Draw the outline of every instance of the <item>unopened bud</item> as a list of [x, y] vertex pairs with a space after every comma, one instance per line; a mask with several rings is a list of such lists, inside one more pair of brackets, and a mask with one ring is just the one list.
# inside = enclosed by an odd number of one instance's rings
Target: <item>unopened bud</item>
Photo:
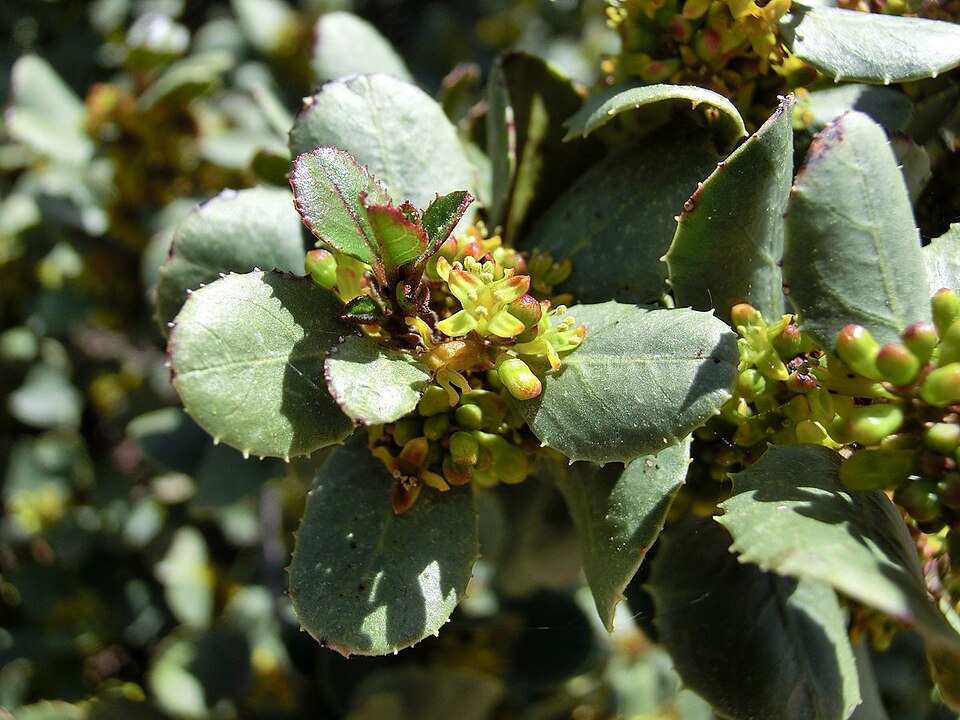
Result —
[[942, 513], [942, 505], [937, 492], [936, 483], [926, 478], [920, 478], [909, 482], [896, 490], [894, 494], [894, 502], [903, 507], [914, 520], [921, 522], [935, 520]]
[[960, 296], [954, 291], [946, 288], [942, 288], [935, 293], [931, 299], [931, 307], [934, 325], [942, 338], [952, 323], [960, 317]]
[[865, 446], [878, 444], [887, 436], [897, 432], [902, 424], [904, 418], [902, 409], [896, 405], [888, 403], [881, 403], [856, 407], [852, 409], [847, 417], [847, 426], [851, 440]]
[[468, 429], [479, 429], [483, 424], [483, 411], [478, 405], [461, 404], [455, 411], [454, 416], [456, 423], [461, 426]]
[[543, 311], [540, 301], [529, 294], [525, 294], [515, 300], [506, 307], [509, 314], [518, 319], [524, 324], [525, 330], [515, 338], [516, 342], [529, 342], [535, 338], [538, 330], [537, 326], [542, 317]]
[[960, 444], [960, 425], [953, 423], [934, 423], [924, 431], [923, 440], [924, 447], [937, 453], [951, 458]]
[[866, 328], [856, 324], [851, 324], [844, 327], [837, 336], [836, 347], [837, 354], [846, 365], [864, 377], [878, 381], [882, 379], [876, 365], [876, 358], [880, 350], [880, 346]]
[[328, 251], [324, 249], [315, 249], [307, 252], [304, 264], [306, 271], [318, 285], [328, 290], [333, 288], [337, 282], [337, 262], [334, 256]]
[[428, 417], [423, 423], [423, 434], [429, 440], [438, 441], [445, 435], [450, 426], [450, 418], [448, 414], [438, 414]]
[[419, 414], [425, 417], [429, 417], [449, 411], [450, 405], [447, 392], [442, 388], [437, 385], [431, 385], [425, 391], [419, 401], [417, 408]]
[[782, 359], [787, 360], [791, 359], [797, 356], [801, 351], [803, 336], [798, 326], [793, 324], [789, 324], [779, 333], [773, 337], [771, 341], [774, 348]]
[[739, 373], [736, 386], [737, 392], [744, 398], [748, 400], [753, 400], [761, 396], [766, 392], [768, 385], [766, 378], [755, 368], [748, 368]]
[[450, 456], [443, 459], [442, 472], [445, 479], [450, 485], [463, 485], [471, 481], [474, 473], [474, 467], [470, 465], [457, 464]]
[[730, 313], [731, 320], [735, 327], [745, 326], [762, 323], [762, 315], [758, 310], [748, 303], [738, 303], [731, 308]]
[[960, 361], [960, 319], [956, 319], [952, 323], [942, 335], [939, 346], [938, 363], [944, 365]]
[[526, 455], [523, 450], [499, 435], [477, 431], [472, 434], [483, 448], [489, 451], [492, 459], [491, 468], [497, 479], [501, 482], [509, 484], [515, 484], [521, 482], [526, 478], [528, 471], [528, 463]]
[[839, 470], [839, 478], [844, 485], [853, 490], [883, 490], [897, 488], [913, 473], [918, 452], [911, 450], [863, 449], [856, 452], [841, 463]]
[[478, 389], [465, 394], [461, 400], [461, 405], [475, 405], [482, 410], [482, 423], [480, 429], [492, 431], [501, 425], [507, 416], [507, 402], [497, 393], [486, 390]]
[[401, 447], [405, 446], [408, 442], [422, 435], [422, 424], [418, 417], [411, 416], [400, 419], [395, 423], [393, 431], [393, 436], [395, 444]]
[[461, 431], [452, 434], [450, 438], [450, 444], [449, 449], [451, 458], [454, 463], [465, 466], [474, 466], [478, 463], [479, 444], [476, 438], [468, 432]]
[[543, 388], [541, 382], [521, 358], [509, 358], [498, 364], [497, 369], [500, 379], [513, 397], [519, 400], [528, 400], [538, 396]]
[[912, 324], [905, 329], [901, 335], [904, 344], [918, 359], [922, 365], [929, 360], [939, 341], [936, 329], [931, 323], [920, 321]]
[[788, 377], [786, 383], [787, 388], [792, 392], [797, 393], [807, 393], [817, 387], [817, 378], [811, 374], [797, 372], [793, 372]]
[[920, 386], [920, 395], [924, 402], [937, 407], [943, 407], [960, 402], [960, 362], [954, 362], [935, 369], [928, 374]]
[[897, 386], [905, 386], [915, 381], [921, 367], [921, 361], [906, 347], [898, 343], [891, 343], [882, 347], [877, 355], [875, 363], [878, 370], [885, 380]]

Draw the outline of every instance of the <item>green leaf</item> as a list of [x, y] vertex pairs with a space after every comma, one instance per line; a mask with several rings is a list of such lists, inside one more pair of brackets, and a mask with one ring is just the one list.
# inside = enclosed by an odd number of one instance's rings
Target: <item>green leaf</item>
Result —
[[334, 147], [319, 147], [312, 152], [299, 155], [294, 162], [291, 181], [294, 191], [296, 209], [312, 232], [322, 243], [335, 250], [382, 269], [382, 263], [375, 234], [366, 211], [365, 203], [386, 204], [390, 202], [390, 197], [376, 179], [347, 152]]
[[922, 251], [929, 279], [929, 284], [931, 295], [941, 288], [960, 290], [960, 222], [951, 225], [947, 232], [931, 241]]
[[903, 131], [912, 114], [913, 104], [905, 94], [891, 88], [862, 84], [846, 84], [812, 91], [798, 102], [797, 111], [807, 131], [817, 132], [824, 128], [829, 121], [852, 109], [866, 114], [889, 131]]
[[303, 272], [305, 248], [303, 223], [294, 208], [290, 191], [270, 188], [254, 188], [237, 191], [224, 191], [189, 214], [177, 227], [170, 256], [160, 273], [157, 291], [157, 315], [164, 329], [182, 307], [188, 292], [217, 279], [222, 272], [248, 272], [256, 268]]
[[478, 551], [476, 511], [470, 488], [455, 488], [442, 494], [426, 488], [411, 509], [399, 516], [391, 510], [391, 494], [394, 480], [381, 462], [370, 454], [364, 432], [340, 448], [323, 466], [310, 493], [289, 572], [290, 596], [302, 626], [322, 645], [344, 654], [383, 655], [411, 645], [440, 630], [465, 592]]
[[437, 195], [457, 190], [473, 190], [474, 169], [467, 157], [455, 129], [436, 102], [416, 86], [387, 75], [374, 74], [350, 77], [328, 83], [306, 101], [290, 133], [291, 153], [293, 157], [326, 145], [334, 146], [349, 153], [383, 184], [396, 204], [407, 201], [419, 208], [427, 207]]
[[193, 293], [178, 315], [168, 344], [173, 382], [189, 414], [213, 437], [249, 454], [288, 458], [341, 442], [353, 430], [351, 420], [342, 413], [323, 382], [323, 364], [327, 354], [351, 328], [338, 319], [340, 302], [309, 279], [273, 272], [256, 271], [248, 274], [227, 276]]
[[913, 322], [930, 319], [928, 285], [918, 236], [904, 180], [883, 130], [864, 114], [851, 112], [831, 122], [812, 142], [804, 167], [797, 176], [788, 207], [783, 268], [785, 288], [805, 330], [823, 347], [833, 349], [838, 331], [851, 322], [866, 326], [881, 344], [899, 341], [901, 330]]
[[517, 241], [523, 237], [562, 192], [603, 154], [602, 145], [593, 138], [564, 143], [562, 123], [582, 106], [582, 98], [573, 82], [556, 68], [540, 58], [518, 52], [508, 52], [500, 57], [491, 72], [488, 87], [487, 148], [492, 164], [492, 200], [489, 210], [491, 227], [502, 226], [502, 236], [509, 241]]
[[934, 605], [927, 593], [915, 548], [897, 509], [881, 491], [854, 492], [846, 490], [839, 481], [840, 455], [830, 450], [816, 445], [771, 446], [760, 459], [744, 471], [733, 476], [734, 494], [721, 505], [725, 514], [718, 519], [734, 536], [734, 550], [741, 553], [741, 559], [782, 575], [819, 581], [914, 628], [926, 638], [930, 651], [960, 654], [960, 636]]
[[403, 60], [389, 43], [374, 26], [352, 13], [337, 11], [322, 15], [314, 27], [314, 41], [310, 65], [316, 84], [355, 74], [382, 73], [410, 82], [414, 80]]
[[368, 220], [374, 232], [377, 244], [377, 254], [382, 260], [388, 280], [396, 278], [398, 269], [425, 256], [429, 241], [423, 229], [412, 222], [403, 212], [403, 205], [399, 208], [388, 205], [366, 204], [365, 209]]
[[793, 168], [793, 98], [789, 96], [782, 100], [774, 114], [715, 170], [687, 201], [666, 259], [677, 304], [703, 310], [716, 308], [718, 317], [728, 322], [730, 307], [741, 302], [750, 303], [769, 318], [780, 318], [785, 307], [780, 266], [784, 233], [784, 215], [789, 197]]
[[621, 86], [610, 87], [593, 94], [576, 113], [565, 122], [568, 131], [564, 139], [569, 140], [578, 137], [585, 137], [625, 113], [637, 114], [642, 116], [662, 111], [657, 105], [668, 104], [672, 106], [710, 109], [716, 113], [716, 119], [712, 120], [720, 144], [728, 147], [748, 134], [743, 120], [735, 106], [729, 99], [713, 91], [695, 86], [683, 86], [664, 84], [657, 84], [625, 89]]
[[932, 177], [931, 159], [926, 149], [910, 138], [903, 136], [893, 136], [891, 140], [891, 146], [904, 179], [911, 205], [916, 205]]
[[676, 230], [676, 215], [699, 181], [708, 175], [720, 158], [703, 133], [689, 133], [674, 127], [668, 127], [608, 157], [583, 174], [550, 208], [521, 245], [523, 249], [537, 248], [550, 253], [558, 260], [573, 260], [573, 273], [557, 290], [571, 293], [581, 302], [600, 302], [612, 299], [624, 302], [652, 302], [667, 292], [667, 267], [661, 260]]
[[647, 310], [615, 302], [571, 307], [570, 316], [587, 327], [586, 338], [580, 347], [564, 357], [561, 371], [546, 375], [540, 396], [518, 404], [521, 413], [537, 438], [572, 459], [624, 463], [680, 443], [689, 433], [719, 411], [735, 382], [738, 357], [735, 338], [724, 323], [710, 314], [687, 309]]
[[333, 350], [324, 365], [329, 390], [344, 412], [358, 424], [369, 425], [393, 422], [414, 411], [424, 389], [430, 380], [430, 373], [408, 353], [385, 348], [365, 337], [351, 336]]
[[854, 656], [847, 636], [846, 617], [832, 588], [816, 581], [786, 579], [743, 563], [728, 551], [730, 540], [726, 532], [711, 520], [688, 518], [664, 531], [653, 566], [649, 587], [654, 597], [659, 638], [673, 659], [685, 685], [701, 694], [724, 717], [841, 720], [850, 716], [860, 699]]
[[73, 385], [64, 370], [47, 364], [37, 363], [30, 368], [22, 385], [10, 393], [7, 399], [7, 407], [11, 415], [24, 424], [38, 428], [79, 428], [84, 404], [82, 393]]
[[300, 20], [297, 13], [283, 0], [231, 0], [231, 5], [240, 26], [253, 47], [260, 53], [268, 56], [289, 53], [289, 45], [297, 39], [298, 27]]
[[187, 526], [177, 530], [165, 555], [156, 565], [155, 572], [157, 578], [164, 587], [166, 601], [177, 620], [183, 625], [197, 629], [205, 628], [209, 625], [213, 610], [214, 573], [210, 565], [206, 542], [200, 532], [194, 528]]
[[575, 463], [565, 472], [557, 476], [556, 482], [568, 505], [582, 545], [584, 571], [602, 622], [609, 632], [613, 631], [616, 605], [624, 598], [623, 591], [635, 574], [663, 527], [670, 505], [684, 481], [689, 463], [689, 441], [663, 450], [659, 454], [635, 460], [625, 467], [616, 462], [601, 466], [594, 463]]
[[866, 13], [827, 7], [809, 7], [794, 3], [790, 12], [780, 22], [780, 29], [787, 47], [792, 54], [805, 61], [836, 81], [853, 81], [889, 84], [934, 77], [960, 64], [960, 27], [952, 23], [909, 17], [899, 17], [877, 13]]
[[82, 102], [64, 82], [49, 63], [36, 55], [24, 55], [14, 63], [11, 73], [11, 99], [4, 117], [6, 131], [10, 137], [28, 146], [38, 153], [56, 159], [60, 163], [80, 165], [89, 161], [93, 153], [93, 143], [84, 130], [86, 110]]
[[235, 66], [235, 57], [227, 51], [212, 51], [187, 57], [171, 64], [155, 82], [150, 85], [137, 100], [137, 111], [148, 112], [165, 105], [173, 107], [185, 107], [190, 101], [211, 91], [222, 82], [222, 75]]
[[461, 190], [439, 196], [424, 210], [420, 224], [429, 239], [429, 244], [426, 254], [429, 258], [434, 253], [441, 243], [446, 240], [466, 211], [467, 207], [473, 202], [474, 198], [469, 192]]

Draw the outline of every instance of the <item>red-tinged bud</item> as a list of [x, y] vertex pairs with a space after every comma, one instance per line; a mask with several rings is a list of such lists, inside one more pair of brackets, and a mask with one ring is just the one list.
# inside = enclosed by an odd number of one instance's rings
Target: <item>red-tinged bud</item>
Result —
[[954, 362], [931, 371], [923, 381], [920, 387], [920, 395], [924, 402], [937, 407], [944, 407], [960, 402], [960, 362]]
[[793, 372], [788, 377], [786, 383], [787, 388], [792, 392], [797, 393], [807, 393], [817, 387], [817, 378], [811, 374], [797, 372]]
[[931, 299], [931, 307], [934, 324], [941, 337], [943, 337], [947, 330], [954, 321], [960, 318], [960, 296], [954, 291], [946, 288], [942, 288], [935, 293]]
[[886, 436], [896, 433], [902, 424], [904, 417], [902, 409], [896, 405], [888, 403], [881, 403], [856, 407], [849, 413], [846, 419], [850, 439], [854, 442], [867, 446], [879, 444]]
[[924, 430], [923, 441], [924, 447], [943, 456], [952, 457], [960, 445], [960, 425], [953, 423], [935, 423]]
[[543, 388], [541, 382], [522, 359], [516, 358], [510, 358], [498, 364], [497, 369], [500, 379], [513, 397], [519, 400], [528, 400], [538, 396]]
[[903, 484], [914, 471], [917, 455], [915, 450], [864, 449], [856, 452], [841, 463], [838, 476], [844, 485], [853, 490], [884, 490], [896, 488]]
[[774, 348], [783, 360], [789, 360], [796, 357], [801, 351], [803, 342], [803, 337], [798, 325], [791, 324], [784, 327], [782, 331], [773, 337], [771, 341]]
[[942, 334], [939, 346], [938, 363], [940, 366], [960, 361], [960, 318], [953, 321], [946, 331]]
[[516, 337], [515, 341], [520, 343], [532, 341], [537, 336], [539, 323], [543, 314], [543, 309], [539, 300], [528, 294], [524, 294], [509, 304], [506, 308], [510, 315], [520, 320], [524, 325], [525, 331]]
[[903, 343], [918, 359], [922, 365], [929, 360], [939, 341], [938, 335], [935, 327], [930, 322], [916, 322], [907, 327], [902, 334]]
[[748, 303], [738, 303], [731, 308], [730, 313], [731, 320], [733, 323], [734, 327], [745, 326], [762, 322], [762, 315], [758, 310]]
[[687, 43], [691, 37], [693, 32], [693, 26], [690, 20], [681, 15], [675, 15], [667, 22], [666, 34], [670, 39], [680, 45]]
[[876, 367], [886, 381], [898, 386], [909, 385], [915, 381], [921, 368], [921, 361], [906, 347], [898, 343], [891, 343], [882, 347], [876, 358]]
[[444, 479], [451, 485], [463, 485], [471, 481], [474, 473], [474, 467], [470, 465], [463, 465], [456, 463], [450, 456], [446, 456], [442, 464], [442, 471]]
[[880, 346], [866, 328], [856, 324], [851, 324], [844, 327], [838, 335], [836, 343], [836, 351], [841, 360], [849, 367], [862, 376], [872, 380], [878, 381], [883, 378], [876, 367], [876, 358], [880, 350]]
[[904, 508], [910, 516], [919, 522], [925, 522], [932, 521], [939, 517], [943, 508], [937, 492], [936, 483], [929, 478], [920, 478], [909, 482], [896, 490], [894, 494], [894, 502]]
[[720, 54], [721, 42], [720, 34], [714, 28], [704, 28], [694, 33], [692, 44], [694, 51], [700, 60], [706, 63], [713, 61]]
[[335, 258], [329, 251], [322, 249], [317, 249], [307, 252], [304, 265], [306, 271], [318, 285], [328, 290], [333, 288], [337, 282], [337, 262]]

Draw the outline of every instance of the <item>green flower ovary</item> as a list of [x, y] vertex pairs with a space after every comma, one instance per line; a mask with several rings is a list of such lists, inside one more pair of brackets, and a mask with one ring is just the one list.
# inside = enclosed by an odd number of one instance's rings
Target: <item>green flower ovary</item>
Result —
[[462, 263], [451, 264], [441, 257], [436, 265], [438, 273], [447, 284], [451, 293], [461, 304], [463, 309], [437, 324], [437, 328], [448, 337], [459, 337], [472, 331], [483, 337], [494, 336], [505, 339], [513, 338], [525, 330], [525, 325], [508, 311], [507, 306], [528, 292], [530, 284], [529, 276], [515, 275], [512, 270], [505, 270], [492, 260], [482, 263], [468, 256]]

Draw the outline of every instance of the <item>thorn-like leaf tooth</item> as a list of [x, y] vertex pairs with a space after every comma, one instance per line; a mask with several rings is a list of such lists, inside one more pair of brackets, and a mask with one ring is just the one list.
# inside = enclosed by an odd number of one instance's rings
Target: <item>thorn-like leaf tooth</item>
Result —
[[218, 272], [219, 278], [221, 278], [222, 279], [226, 277], [226, 275], [224, 272], [220, 272], [219, 274]]
[[220, 444], [221, 440], [219, 437], [214, 436], [213, 439], [213, 444], [216, 446]]
[[171, 362], [168, 360], [167, 359], [164, 363], [164, 367], [168, 368], [168, 369], [172, 367]]
[[204, 283], [200, 283], [199, 286], [201, 288], [203, 288], [207, 285]]
[[289, 455], [285, 455], [283, 458], [285, 463], [290, 463], [290, 457]]
[[243, 458], [245, 459], [249, 459], [250, 455], [250, 453], [248, 450], [244, 450], [242, 453]]
[[188, 297], [192, 295], [194, 291], [191, 289], [187, 289], [186, 293]]
[[167, 327], [172, 329], [175, 325], [175, 323], [171, 321], [170, 321], [166, 323], [166, 325]]

